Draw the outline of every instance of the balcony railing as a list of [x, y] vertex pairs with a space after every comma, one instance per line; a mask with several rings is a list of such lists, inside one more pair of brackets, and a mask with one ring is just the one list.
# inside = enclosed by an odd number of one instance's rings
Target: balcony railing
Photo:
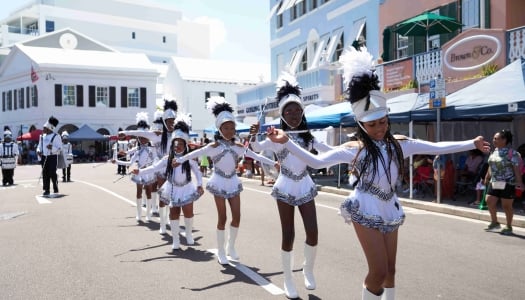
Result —
[[508, 51], [507, 58], [507, 63], [510, 63], [520, 58], [521, 57], [525, 57], [525, 26], [507, 31], [506, 37], [507, 41], [507, 47]]

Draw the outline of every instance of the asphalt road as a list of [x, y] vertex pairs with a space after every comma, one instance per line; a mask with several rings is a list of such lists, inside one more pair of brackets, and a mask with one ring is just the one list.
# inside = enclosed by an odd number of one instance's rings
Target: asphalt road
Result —
[[[110, 164], [75, 164], [72, 168], [72, 183], [58, 183], [62, 197], [47, 200], [37, 196], [42, 192], [39, 166], [18, 166], [15, 172], [15, 187], [0, 187], [0, 299], [133, 299], [144, 298], [167, 299], [285, 299], [282, 289], [283, 277], [280, 264], [280, 226], [275, 201], [269, 196], [270, 186], [260, 186], [257, 180], [243, 179], [245, 191], [241, 194], [242, 217], [237, 246], [240, 262], [224, 266], [218, 264], [213, 254], [216, 247], [215, 231], [217, 216], [213, 199], [208, 192], [195, 203], [194, 236], [196, 245], [189, 247], [181, 236], [182, 250], [172, 253], [171, 236], [158, 234], [158, 219], [138, 225], [134, 217], [135, 187], [128, 177], [119, 180], [115, 166]], [[397, 299], [523, 299], [525, 271], [525, 229], [515, 228], [515, 236], [503, 236], [498, 233], [484, 232], [486, 222], [404, 207], [408, 217], [400, 232], [397, 268]], [[303, 299], [360, 299], [363, 279], [366, 274], [366, 262], [352, 227], [344, 223], [338, 213], [338, 207], [344, 196], [321, 192], [316, 201], [318, 207], [319, 239], [318, 255], [315, 270], [318, 288], [312, 292], [303, 287], [301, 269], [304, 235], [300, 215], [296, 214], [296, 231], [294, 275], [299, 294]]]

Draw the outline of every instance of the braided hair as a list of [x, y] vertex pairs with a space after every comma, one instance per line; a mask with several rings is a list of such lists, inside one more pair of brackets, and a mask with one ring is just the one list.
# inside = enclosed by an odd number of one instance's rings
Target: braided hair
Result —
[[[352, 104], [361, 101], [367, 101], [365, 110], [368, 110], [370, 103], [370, 91], [376, 90], [380, 90], [379, 79], [374, 69], [371, 55], [367, 51], [363, 46], [361, 51], [358, 51], [353, 48], [347, 49], [340, 59], [345, 71], [343, 75], [346, 84], [345, 95], [345, 99]], [[373, 141], [364, 129], [361, 121], [356, 121], [360, 123], [357, 129], [356, 137], [362, 142], [363, 146], [357, 153], [356, 158], [357, 158], [363, 149], [366, 149], [366, 153], [358, 168], [354, 168], [358, 159], [354, 158], [352, 169], [356, 170], [355, 175], [357, 179], [353, 184], [354, 188], [359, 183], [363, 170], [371, 170], [373, 178], [378, 174], [378, 163], [380, 162], [385, 167], [385, 171], [390, 180], [390, 169], [391, 163], [394, 159], [397, 165], [400, 178], [402, 178], [404, 170], [404, 156], [400, 144], [392, 134], [390, 130], [390, 120], [388, 120], [388, 129], [385, 135], [384, 140], [386, 147], [388, 161], [385, 160], [378, 145]]]

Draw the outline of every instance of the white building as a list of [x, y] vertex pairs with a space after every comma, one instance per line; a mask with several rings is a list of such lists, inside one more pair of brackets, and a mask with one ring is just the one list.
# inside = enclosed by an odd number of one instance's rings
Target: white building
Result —
[[58, 132], [65, 130], [71, 132], [86, 124], [101, 134], [115, 134], [119, 127], [126, 128], [135, 125], [135, 116], [137, 112], [146, 111], [152, 119], [155, 110], [156, 86], [159, 73], [155, 65], [151, 63], [145, 54], [129, 53], [120, 53], [71, 29], [65, 29], [47, 34], [14, 46], [0, 67], [0, 91], [2, 99], [0, 118], [2, 124], [10, 126], [13, 130], [24, 127], [24, 133], [31, 127], [40, 128], [52, 114], [59, 120]]
[[122, 52], [145, 53], [153, 63], [166, 63], [172, 55], [205, 58], [210, 58], [210, 29], [209, 25], [184, 20], [181, 13], [172, 5], [163, 5], [137, 0], [132, 1], [126, 0], [29, 0], [17, 10], [0, 22], [0, 47], [7, 47], [11, 45], [34, 37], [65, 28], [71, 28]]
[[[104, 134], [114, 134], [119, 127], [128, 127], [133, 123], [136, 110], [147, 110], [152, 118], [156, 104], [161, 106], [163, 99], [177, 99], [181, 112], [192, 114], [193, 130], [198, 132], [210, 125], [210, 114], [205, 108], [205, 99], [213, 95], [223, 95], [235, 108], [237, 104], [236, 92], [270, 78], [268, 65], [207, 60], [210, 56], [210, 25], [186, 21], [174, 5], [160, 5], [138, 0], [32, 0], [23, 5], [0, 23], [0, 93], [6, 95], [4, 102], [7, 109], [0, 111], [0, 125], [9, 125], [26, 132], [33, 125], [39, 128], [52, 111], [61, 121], [60, 125], [71, 124], [69, 131], [86, 124]], [[53, 105], [54, 101], [42, 103], [41, 99], [55, 99], [59, 93], [52, 87], [62, 83], [62, 95], [70, 86], [83, 85], [83, 92], [77, 92], [76, 97], [82, 97], [83, 107], [79, 112], [71, 107]], [[89, 107], [84, 99], [88, 99], [88, 85], [109, 87], [109, 96], [114, 91], [115, 103], [110, 101], [109, 107]], [[146, 106], [134, 108], [121, 106], [123, 92], [120, 88], [132, 86], [146, 88]], [[20, 93], [15, 91], [27, 88], [34, 91], [33, 85], [38, 93], [38, 108], [13, 104]], [[11, 50], [21, 53], [23, 49], [35, 46], [39, 49], [28, 49], [27, 60], [14, 65]], [[31, 63], [41, 79], [32, 85], [29, 75]], [[73, 109], [76, 114], [81, 113], [81, 122], [70, 120]], [[68, 61], [63, 61], [60, 54], [68, 49]], [[57, 55], [52, 63], [47, 60], [49, 55]], [[90, 76], [83, 77], [88, 68]], [[154, 73], [158, 74], [155, 79], [149, 77]], [[15, 43], [23, 43], [19, 48]]]
[[253, 87], [264, 80], [269, 78], [269, 67], [267, 64], [214, 60], [210, 60], [179, 57], [172, 57], [164, 81], [164, 94], [169, 98], [177, 100], [180, 113], [192, 113], [192, 131], [200, 132], [214, 123], [212, 114], [206, 108], [207, 99], [212, 96], [222, 96], [235, 108], [237, 104], [237, 100], [236, 93], [242, 90]]

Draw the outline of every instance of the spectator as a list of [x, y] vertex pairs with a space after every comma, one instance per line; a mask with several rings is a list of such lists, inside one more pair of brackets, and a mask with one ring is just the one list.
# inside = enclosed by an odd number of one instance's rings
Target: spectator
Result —
[[507, 225], [500, 232], [505, 235], [512, 235], [513, 206], [513, 202], [515, 194], [515, 188], [523, 189], [523, 185], [520, 167], [520, 163], [522, 163], [521, 157], [518, 152], [511, 148], [512, 138], [512, 133], [508, 130], [502, 130], [495, 133], [493, 140], [494, 150], [490, 155], [488, 159], [489, 168], [484, 182], [487, 187], [487, 192], [486, 201], [490, 214], [491, 222], [486, 229], [488, 231], [501, 228], [497, 218], [497, 203], [500, 199], [505, 213]]

